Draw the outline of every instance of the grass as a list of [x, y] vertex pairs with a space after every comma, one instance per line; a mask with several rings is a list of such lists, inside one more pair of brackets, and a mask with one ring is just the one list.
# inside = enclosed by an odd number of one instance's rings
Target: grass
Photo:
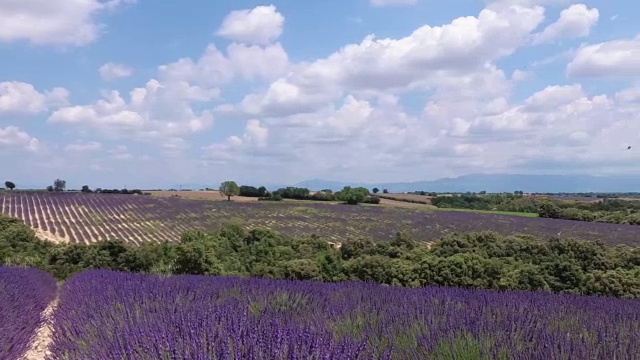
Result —
[[437, 208], [436, 211], [461, 212], [468, 212], [488, 214], [507, 215], [514, 216], [518, 216], [534, 218], [539, 217], [537, 213], [517, 212], [506, 211], [484, 210], [467, 209], [449, 208]]

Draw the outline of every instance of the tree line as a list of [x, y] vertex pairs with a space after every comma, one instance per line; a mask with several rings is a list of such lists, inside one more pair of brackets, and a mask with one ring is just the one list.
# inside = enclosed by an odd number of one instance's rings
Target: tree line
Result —
[[177, 242], [149, 243], [138, 246], [120, 241], [109, 241], [93, 244], [55, 244], [37, 239], [33, 231], [17, 219], [0, 216], [0, 265], [34, 266], [45, 270], [62, 280], [79, 271], [98, 268], [169, 275], [175, 274], [229, 275], [335, 282], [349, 280], [373, 281], [381, 284], [410, 287], [433, 285], [506, 290], [537, 290], [564, 293], [640, 298], [640, 248], [624, 246], [608, 247], [601, 243], [569, 239], [542, 241], [532, 236], [504, 236], [491, 232], [447, 235], [435, 243], [420, 242], [404, 233], [399, 233], [390, 241], [376, 243], [366, 238], [345, 239], [337, 248], [316, 235], [291, 237], [266, 229], [245, 230], [237, 224], [229, 223], [213, 234], [190, 230]]
[[327, 189], [312, 193], [308, 188], [290, 187], [280, 188], [272, 192], [268, 191], [264, 186], [258, 188], [246, 185], [238, 186], [236, 182], [232, 181], [223, 181], [219, 187], [219, 191], [222, 196], [226, 196], [229, 201], [235, 196], [256, 197], [262, 201], [280, 201], [284, 199], [321, 201], [341, 201], [345, 203], [355, 205], [361, 203], [380, 204], [380, 197], [370, 193], [369, 190], [363, 187], [354, 187], [346, 186], [341, 190], [337, 192]]
[[455, 208], [479, 210], [490, 210], [531, 213], [537, 213], [540, 217], [547, 218], [610, 223], [640, 225], [640, 201], [603, 198], [597, 201], [590, 202], [566, 200], [555, 200], [547, 198], [540, 198], [525, 196], [516, 192], [515, 194], [496, 194], [480, 195], [466, 194], [446, 196], [437, 196], [431, 199], [432, 204], [441, 208]]

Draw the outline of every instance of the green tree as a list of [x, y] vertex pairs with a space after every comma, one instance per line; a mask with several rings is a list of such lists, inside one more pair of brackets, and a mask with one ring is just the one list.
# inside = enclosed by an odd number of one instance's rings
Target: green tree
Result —
[[231, 202], [231, 197], [234, 196], [239, 195], [239, 190], [240, 192], [239, 186], [233, 181], [225, 181], [220, 184], [219, 191], [222, 197], [223, 196], [227, 196], [229, 202], [230, 200]]
[[348, 204], [355, 205], [364, 201], [369, 194], [367, 189], [362, 187], [354, 188], [349, 187], [351, 186], [345, 186], [339, 193], [339, 199], [347, 203]]
[[56, 179], [53, 184], [53, 190], [57, 192], [64, 191], [66, 187], [66, 180]]
[[14, 182], [10, 181], [5, 181], [5, 188], [10, 189], [8, 190], [12, 190], [16, 187]]
[[552, 218], [556, 219], [560, 217], [560, 209], [554, 204], [548, 202], [544, 202], [546, 203], [541, 204], [538, 211], [539, 217], [546, 218]]
[[177, 254], [175, 264], [175, 271], [179, 274], [206, 275], [218, 275], [222, 273], [222, 268], [218, 260], [215, 256], [215, 253], [202, 242], [190, 242], [181, 244], [177, 249]]
[[310, 259], [295, 259], [284, 262], [283, 271], [284, 277], [288, 279], [299, 280], [322, 280], [322, 276], [320, 268], [316, 262]]

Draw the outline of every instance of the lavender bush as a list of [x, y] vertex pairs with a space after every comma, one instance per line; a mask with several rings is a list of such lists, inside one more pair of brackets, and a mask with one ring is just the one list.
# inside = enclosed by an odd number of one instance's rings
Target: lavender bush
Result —
[[33, 192], [29, 193], [5, 193], [0, 193], [0, 212], [22, 219], [27, 225], [47, 232], [72, 243], [87, 243], [111, 239], [118, 239], [136, 243], [178, 240], [186, 230], [216, 231], [225, 222], [234, 219], [242, 222], [245, 228], [270, 228], [286, 234], [298, 236], [316, 234], [331, 241], [342, 241], [347, 238], [368, 237], [377, 240], [389, 240], [400, 230], [408, 231], [417, 239], [427, 241], [436, 240], [448, 233], [490, 230], [503, 234], [524, 233], [544, 238], [555, 236], [571, 236], [586, 240], [600, 240], [609, 244], [640, 244], [637, 226], [476, 213], [460, 212], [432, 211], [390, 208], [378, 206], [354, 206], [317, 203], [237, 203], [222, 201], [209, 201], [143, 196], [69, 193], [65, 194]]
[[19, 359], [26, 350], [36, 330], [42, 323], [41, 314], [54, 297], [56, 290], [56, 280], [46, 272], [36, 269], [28, 268], [0, 267], [0, 359], [5, 360]]
[[61, 290], [59, 307], [54, 316], [55, 327], [50, 359], [132, 359], [450, 359], [634, 359], [640, 352], [640, 301], [539, 293], [476, 291], [440, 288], [409, 289], [386, 287], [363, 283], [324, 284], [320, 283], [195, 276], [160, 277], [94, 270], [82, 273], [68, 280]]

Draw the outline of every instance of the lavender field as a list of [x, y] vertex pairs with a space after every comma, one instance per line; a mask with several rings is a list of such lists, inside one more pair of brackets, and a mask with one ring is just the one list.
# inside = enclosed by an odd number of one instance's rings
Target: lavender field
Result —
[[56, 194], [38, 192], [26, 193], [1, 192], [0, 197], [0, 212], [19, 218], [36, 230], [38, 236], [55, 242], [88, 243], [110, 239], [120, 239], [135, 243], [178, 240], [183, 232], [190, 230], [214, 231], [229, 220], [240, 221], [246, 229], [260, 227], [273, 229], [291, 235], [308, 235], [314, 233], [332, 241], [341, 241], [346, 238], [365, 236], [377, 240], [391, 239], [396, 231], [403, 230], [410, 232], [419, 240], [428, 241], [436, 240], [446, 233], [491, 230], [504, 234], [523, 233], [535, 235], [543, 238], [554, 236], [573, 236], [586, 240], [600, 240], [609, 244], [640, 244], [637, 226], [488, 214], [461, 212], [430, 211], [392, 208], [377, 206], [354, 206], [318, 203], [241, 203], [109, 194], [84, 194], [78, 193]]
[[42, 323], [41, 314], [54, 297], [56, 292], [56, 281], [52, 276], [45, 272], [37, 269], [5, 267], [0, 266], [0, 360], [18, 360], [27, 349], [37, 329]]
[[84, 272], [68, 280], [61, 289], [59, 306], [54, 315], [54, 334], [49, 359], [73, 359], [98, 360], [121, 359], [457, 359], [636, 359], [640, 351], [640, 301], [541, 293], [476, 291], [447, 288], [410, 289], [386, 287], [363, 283], [324, 284], [320, 283], [196, 276], [161, 277], [95, 270]]

